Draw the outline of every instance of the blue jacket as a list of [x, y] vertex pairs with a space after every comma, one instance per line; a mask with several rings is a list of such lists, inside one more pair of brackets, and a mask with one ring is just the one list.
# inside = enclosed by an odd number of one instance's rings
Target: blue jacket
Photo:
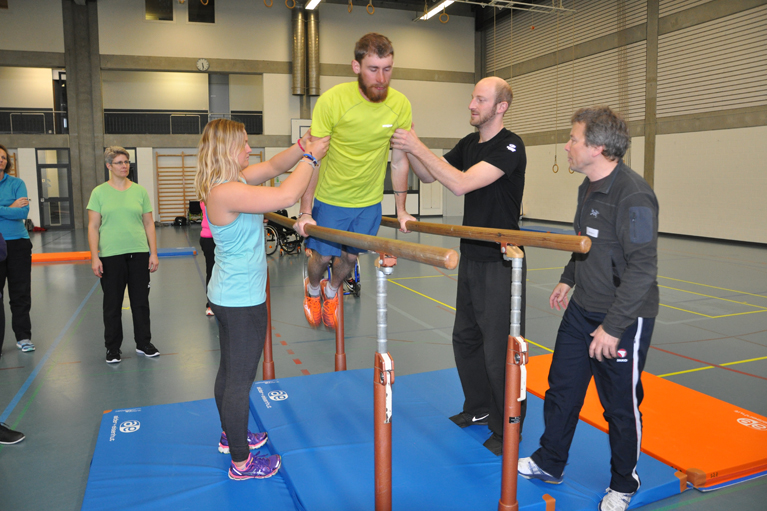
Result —
[[23, 180], [4, 173], [4, 177], [0, 181], [0, 232], [6, 240], [29, 239], [29, 235], [25, 225], [25, 221], [29, 212], [29, 206], [18, 208], [13, 208], [9, 207], [16, 199], [23, 197], [28, 197], [26, 186]]

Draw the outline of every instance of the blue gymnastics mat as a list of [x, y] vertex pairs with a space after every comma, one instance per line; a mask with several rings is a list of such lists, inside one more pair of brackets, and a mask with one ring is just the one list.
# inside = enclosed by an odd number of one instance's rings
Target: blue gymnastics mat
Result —
[[[257, 382], [251, 392], [251, 411], [260, 427], [268, 431], [275, 450], [283, 456], [285, 476], [306, 510], [374, 510], [373, 416], [373, 369], [358, 370]], [[491, 435], [487, 427], [475, 426], [461, 430], [447, 418], [461, 410], [463, 397], [456, 369], [397, 377], [393, 387], [392, 508], [399, 510], [438, 509], [442, 510], [497, 509], [500, 492], [501, 460], [481, 445]], [[564, 484], [554, 485], [519, 479], [518, 490], [519, 509], [545, 510], [544, 493], [556, 498], [556, 509], [574, 511], [595, 509], [610, 481], [608, 435], [581, 421], [576, 434]], [[630, 506], [636, 507], [680, 493], [681, 486], [674, 469], [643, 454], [638, 468], [643, 484]], [[528, 412], [520, 453], [526, 457], [536, 448], [543, 429], [542, 400], [529, 395]]]
[[[235, 509], [245, 505], [257, 506], [259, 502], [268, 502], [271, 510], [303, 510], [297, 504], [280, 472], [271, 478], [257, 481], [233, 481], [227, 475], [231, 457], [217, 451], [221, 430], [215, 400], [205, 400], [105, 412], [102, 419], [82, 507], [84, 511], [121, 510], [196, 510]], [[260, 449], [262, 455], [270, 451], [269, 443]], [[251, 416], [251, 430], [258, 429]]]
[[[270, 439], [260, 452], [279, 452], [284, 464], [277, 475], [267, 480], [233, 481], [227, 478], [230, 457], [217, 452], [220, 426], [214, 399], [104, 412], [83, 502], [82, 510], [174, 510], [231, 509], [268, 503], [269, 509], [284, 511], [359, 511], [374, 510], [373, 419], [373, 369], [358, 370], [256, 382], [251, 390], [251, 430], [268, 430]], [[393, 508], [399, 511], [422, 510], [496, 510], [500, 494], [501, 460], [481, 446], [490, 433], [486, 426], [459, 429], [447, 418], [462, 408], [462, 391], [455, 369], [397, 377], [394, 385], [393, 444]], [[518, 486], [519, 510], [545, 511], [544, 493], [556, 499], [556, 510], [593, 510], [610, 482], [608, 436], [582, 421], [576, 433], [564, 484], [556, 486], [520, 478]], [[634, 508], [681, 492], [675, 470], [643, 454], [638, 468], [643, 485], [631, 503]], [[541, 400], [531, 395], [520, 454], [529, 455], [536, 447], [543, 428]]]

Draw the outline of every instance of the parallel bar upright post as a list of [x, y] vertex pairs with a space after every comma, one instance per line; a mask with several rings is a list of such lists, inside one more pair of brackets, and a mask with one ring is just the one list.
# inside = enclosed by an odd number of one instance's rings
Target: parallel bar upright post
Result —
[[[388, 352], [387, 331], [387, 276], [392, 273], [392, 268], [380, 264], [377, 268], [376, 290], [377, 304], [377, 350], [375, 355], [374, 374], [374, 407], [375, 481], [375, 511], [390, 511], [392, 507], [392, 460], [391, 456], [392, 446], [392, 432], [391, 428], [392, 408], [392, 385], [394, 381], [393, 362]], [[387, 259], [382, 254], [380, 263]]]
[[271, 315], [270, 292], [270, 283], [269, 274], [267, 269], [266, 295], [267, 321], [266, 334], [264, 348], [263, 375], [263, 380], [270, 380], [275, 378], [275, 373], [272, 346], [272, 334]]

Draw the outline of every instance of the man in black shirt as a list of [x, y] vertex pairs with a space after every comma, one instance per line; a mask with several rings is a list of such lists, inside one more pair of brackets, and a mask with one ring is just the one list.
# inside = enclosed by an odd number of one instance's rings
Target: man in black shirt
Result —
[[[482, 79], [475, 87], [469, 107], [471, 115], [470, 122], [478, 130], [463, 138], [444, 158], [437, 157], [418, 138], [414, 130], [397, 130], [392, 138], [392, 148], [405, 151], [416, 175], [425, 183], [438, 181], [458, 196], [465, 195], [463, 225], [504, 229], [519, 229], [526, 160], [524, 144], [517, 135], [504, 128], [503, 117], [512, 102], [512, 92], [508, 83], [496, 76]], [[510, 325], [511, 291], [511, 263], [503, 259], [498, 243], [461, 239], [461, 259], [459, 267], [453, 340], [455, 358], [465, 397], [463, 411], [450, 419], [461, 427], [487, 423], [493, 434], [484, 445], [496, 455], [502, 455], [506, 351]], [[524, 336], [526, 263], [523, 274], [520, 335]], [[527, 402], [523, 402], [522, 415], [523, 420]]]

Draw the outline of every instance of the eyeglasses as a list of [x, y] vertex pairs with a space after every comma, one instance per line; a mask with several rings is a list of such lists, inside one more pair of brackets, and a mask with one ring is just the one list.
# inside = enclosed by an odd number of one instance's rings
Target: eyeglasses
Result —
[[128, 161], [114, 161], [113, 160], [112, 165], [130, 165], [130, 162]]

